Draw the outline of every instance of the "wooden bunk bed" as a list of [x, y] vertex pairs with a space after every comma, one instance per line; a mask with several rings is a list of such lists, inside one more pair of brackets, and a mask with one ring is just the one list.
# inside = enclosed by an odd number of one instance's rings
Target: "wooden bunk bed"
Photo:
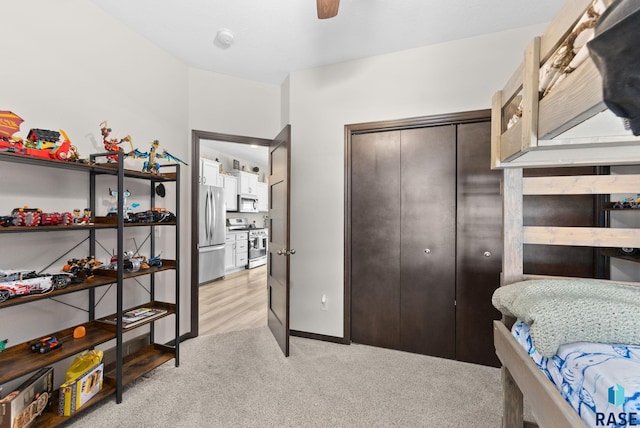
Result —
[[[568, 73], [541, 100], [539, 94], [541, 70], [548, 61], [554, 61], [553, 57], [567, 36], [575, 30], [576, 24], [593, 4], [593, 0], [567, 0], [563, 7], [541, 36], [534, 39], [526, 49], [523, 61], [502, 89], [494, 95], [492, 103], [492, 168], [568, 165], [604, 165], [625, 163], [634, 165], [640, 157], [640, 137], [634, 137], [630, 133], [624, 134], [620, 120], [608, 112], [602, 96], [602, 79], [593, 61], [588, 57], [575, 69]], [[612, 127], [601, 135], [589, 135], [589, 129], [581, 133], [570, 129], [588, 120], [604, 122]], [[521, 105], [521, 119], [512, 126], [508, 127], [510, 115]], [[586, 46], [582, 53], [588, 52]], [[609, 0], [601, 0], [606, 4]]]
[[[602, 80], [594, 64], [589, 58], [555, 87], [548, 95], [541, 99], [539, 95], [539, 77], [542, 64], [549, 59], [592, 4], [592, 0], [569, 0], [541, 36], [532, 41], [526, 51], [524, 60], [502, 90], [497, 92], [493, 99], [492, 112], [492, 168], [503, 169], [503, 266], [501, 286], [538, 278], [523, 273], [523, 245], [531, 244], [601, 247], [639, 247], [640, 229], [523, 226], [523, 195], [640, 194], [640, 175], [611, 175], [523, 177], [523, 168], [588, 165], [640, 165], [640, 138], [634, 137], [629, 133], [613, 136], [590, 135], [578, 138], [563, 138], [563, 132], [607, 109], [602, 98]], [[497, 354], [503, 365], [503, 427], [507, 428], [536, 426], [523, 421], [523, 396], [527, 401], [540, 427], [582, 427], [586, 426], [579, 416], [511, 334], [510, 329], [516, 319], [504, 316], [502, 321], [494, 321], [494, 342]], [[520, 99], [522, 112], [520, 120], [508, 128], [507, 123]]]

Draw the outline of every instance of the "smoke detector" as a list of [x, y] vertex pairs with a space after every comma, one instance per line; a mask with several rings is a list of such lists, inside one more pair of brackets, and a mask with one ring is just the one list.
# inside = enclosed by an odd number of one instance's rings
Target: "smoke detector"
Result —
[[225, 29], [220, 29], [217, 33], [214, 40], [214, 44], [222, 49], [226, 49], [230, 47], [234, 43], [235, 39], [235, 35], [231, 30]]

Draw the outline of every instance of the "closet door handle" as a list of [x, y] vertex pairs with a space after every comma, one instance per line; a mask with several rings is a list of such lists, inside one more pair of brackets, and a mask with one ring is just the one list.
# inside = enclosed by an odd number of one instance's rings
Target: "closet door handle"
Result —
[[492, 253], [490, 251], [486, 251], [483, 253], [484, 257], [491, 257]]
[[430, 254], [431, 252], [432, 251], [428, 248], [424, 250], [425, 254]]

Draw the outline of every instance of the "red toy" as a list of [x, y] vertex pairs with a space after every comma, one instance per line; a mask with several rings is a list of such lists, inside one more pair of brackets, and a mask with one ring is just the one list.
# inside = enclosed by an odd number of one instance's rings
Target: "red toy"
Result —
[[[103, 142], [105, 149], [109, 152], [115, 152], [113, 153], [123, 152], [124, 154], [124, 150], [119, 145], [125, 142], [129, 143], [131, 147], [131, 151], [135, 150], [134, 149], [132, 143], [131, 137], [128, 135], [119, 141], [114, 138], [109, 139], [110, 134], [112, 130], [107, 127], [107, 121], [105, 121], [100, 124], [101, 130], [101, 134], [103, 137]], [[107, 156], [107, 160], [110, 162], [117, 162], [117, 156], [113, 155], [111, 156]]]
[[13, 221], [14, 226], [26, 226], [31, 227], [40, 225], [40, 216], [43, 211], [39, 208], [30, 208], [27, 206], [20, 208], [16, 208], [12, 211]]
[[53, 213], [42, 213], [40, 216], [40, 224], [44, 226], [45, 225], [68, 225], [73, 223], [73, 214], [69, 212], [61, 213], [55, 212]]

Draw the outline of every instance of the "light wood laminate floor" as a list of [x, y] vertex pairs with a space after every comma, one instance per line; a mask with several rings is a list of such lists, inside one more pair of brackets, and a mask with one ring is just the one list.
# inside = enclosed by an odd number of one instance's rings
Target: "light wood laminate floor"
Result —
[[266, 264], [259, 267], [242, 271], [228, 275], [223, 279], [211, 282], [200, 286], [199, 291], [199, 335], [216, 334], [261, 327], [267, 325], [267, 276]]

